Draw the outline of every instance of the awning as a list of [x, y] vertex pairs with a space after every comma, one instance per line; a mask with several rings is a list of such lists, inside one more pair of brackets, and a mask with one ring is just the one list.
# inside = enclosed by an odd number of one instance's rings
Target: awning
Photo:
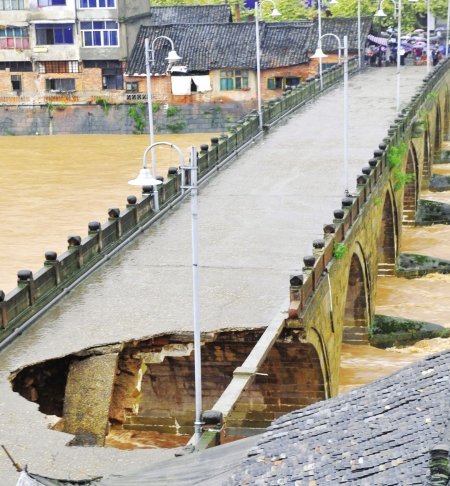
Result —
[[369, 34], [367, 37], [368, 40], [382, 46], [386, 46], [387, 48], [388, 43], [388, 39], [383, 37], [377, 37], [373, 35]]

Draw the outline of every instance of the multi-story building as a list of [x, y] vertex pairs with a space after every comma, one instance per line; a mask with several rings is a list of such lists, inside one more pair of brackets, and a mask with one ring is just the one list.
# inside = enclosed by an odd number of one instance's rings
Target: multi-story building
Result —
[[127, 24], [120, 21], [132, 15], [142, 14], [149, 11], [149, 0], [0, 0], [0, 95], [20, 95], [34, 99], [42, 99], [42, 96], [58, 93], [77, 97], [79, 92], [85, 95], [102, 93], [103, 90], [121, 90], [123, 86], [123, 70], [128, 51], [126, 29]]

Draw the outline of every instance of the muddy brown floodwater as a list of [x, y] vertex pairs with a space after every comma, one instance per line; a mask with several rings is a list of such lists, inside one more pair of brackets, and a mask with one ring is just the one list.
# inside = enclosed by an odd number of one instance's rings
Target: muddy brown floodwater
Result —
[[[125, 207], [127, 195], [139, 195], [139, 190], [128, 185], [127, 181], [135, 177], [141, 165], [143, 152], [149, 143], [147, 135], [62, 135], [31, 137], [1, 137], [0, 220], [2, 224], [0, 234], [0, 288], [9, 291], [15, 287], [17, 270], [25, 268], [35, 271], [42, 267], [45, 251], [54, 250], [60, 253], [66, 249], [68, 234], [86, 235], [88, 221], [106, 221], [108, 207]], [[379, 280], [376, 301], [376, 313], [428, 321], [450, 327], [450, 275], [432, 275], [413, 280], [386, 277]], [[450, 348], [450, 339], [439, 338], [420, 342], [407, 348], [382, 350], [369, 346], [343, 344], [340, 383], [341, 393], [392, 373], [424, 356]], [[450, 226], [437, 225], [427, 227], [403, 228], [401, 251], [450, 259]], [[187, 442], [188, 436], [168, 437], [164, 434], [115, 431], [108, 438], [107, 446], [122, 448], [147, 447], [175, 447]], [[188, 158], [189, 147], [209, 142], [213, 134], [157, 135], [155, 141], [169, 141], [179, 146]], [[156, 150], [158, 175], [166, 176], [168, 167], [180, 165], [176, 151], [159, 146]], [[422, 191], [421, 198], [450, 203], [450, 193]], [[433, 167], [433, 173], [450, 175], [450, 163]]]
[[[376, 313], [435, 323], [450, 328], [450, 275], [432, 274], [416, 279], [410, 279], [391, 277], [380, 278], [377, 284]], [[412, 346], [383, 350], [369, 346], [343, 345], [340, 375], [340, 393], [344, 392], [390, 374], [428, 355], [450, 349], [450, 339], [436, 338], [419, 342]], [[450, 260], [450, 225], [436, 225], [420, 227], [402, 227], [401, 252], [420, 254]], [[422, 191], [419, 197], [450, 204], [450, 192], [441, 192]], [[450, 175], [450, 164], [433, 165], [433, 174]]]
[[[61, 253], [67, 249], [67, 236], [76, 234], [83, 237], [87, 235], [87, 226], [90, 221], [106, 222], [108, 208], [113, 207], [125, 208], [127, 195], [139, 195], [140, 189], [127, 184], [128, 180], [135, 178], [141, 165], [144, 151], [149, 144], [149, 135], [58, 135], [44, 136], [1, 137], [0, 219], [1, 223], [0, 240], [0, 288], [7, 292], [16, 287], [18, 269], [39, 270], [43, 265], [45, 251], [52, 250]], [[181, 148], [187, 161], [190, 145], [198, 147], [204, 143], [209, 143], [213, 134], [175, 134], [155, 136], [155, 141], [167, 141], [175, 144]], [[155, 147], [158, 174], [166, 177], [168, 167], [181, 165], [176, 151], [166, 146]], [[150, 154], [148, 160], [150, 167]]]

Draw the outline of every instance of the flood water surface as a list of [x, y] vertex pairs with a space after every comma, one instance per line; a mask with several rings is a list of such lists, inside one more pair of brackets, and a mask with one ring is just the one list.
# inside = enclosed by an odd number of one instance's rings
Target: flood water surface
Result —
[[[19, 269], [39, 270], [43, 265], [45, 251], [52, 250], [61, 253], [67, 249], [67, 235], [87, 236], [87, 224], [91, 221], [106, 222], [108, 207], [125, 208], [127, 195], [140, 195], [140, 187], [128, 186], [127, 181], [136, 177], [141, 166], [144, 150], [149, 144], [149, 135], [58, 135], [45, 136], [1, 137], [0, 219], [1, 223], [0, 242], [1, 259], [0, 268], [0, 288], [6, 292], [12, 290], [17, 284], [16, 274]], [[190, 146], [198, 147], [203, 143], [209, 143], [212, 134], [178, 134], [156, 136], [155, 141], [170, 141], [181, 148], [187, 160]], [[181, 165], [176, 151], [165, 146], [155, 147], [157, 166], [157, 174], [166, 177], [168, 167]], [[151, 166], [150, 154], [147, 165]]]

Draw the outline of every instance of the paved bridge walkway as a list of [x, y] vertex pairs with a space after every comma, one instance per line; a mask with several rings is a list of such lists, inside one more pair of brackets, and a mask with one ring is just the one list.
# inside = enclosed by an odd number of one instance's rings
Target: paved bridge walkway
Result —
[[[343, 93], [341, 87], [329, 92], [291, 117], [254, 145], [201, 188], [199, 199], [199, 222], [201, 309], [202, 331], [231, 327], [265, 327], [281, 309], [289, 294], [289, 275], [302, 267], [302, 257], [311, 253], [313, 239], [322, 237], [323, 224], [331, 222], [334, 209], [340, 208], [345, 186], [343, 159]], [[178, 330], [192, 330], [190, 207], [186, 201], [112, 259], [67, 296], [0, 355], [0, 438], [20, 463], [28, 462], [31, 470], [47, 475], [76, 477], [112, 472], [168, 455], [171, 451], [120, 451], [112, 449], [64, 447], [71, 436], [47, 430], [45, 417], [37, 411], [37, 407], [11, 391], [7, 382], [8, 372], [26, 364], [67, 354], [90, 346]], [[370, 70], [351, 79], [349, 91], [349, 160], [350, 190], [355, 186], [355, 179], [386, 133], [395, 116], [395, 69], [383, 68]], [[402, 101], [408, 101], [425, 74], [425, 67], [408, 67], [402, 72], [401, 87]], [[0, 454], [0, 474], [2, 486], [14, 485], [17, 476], [6, 458]]]

